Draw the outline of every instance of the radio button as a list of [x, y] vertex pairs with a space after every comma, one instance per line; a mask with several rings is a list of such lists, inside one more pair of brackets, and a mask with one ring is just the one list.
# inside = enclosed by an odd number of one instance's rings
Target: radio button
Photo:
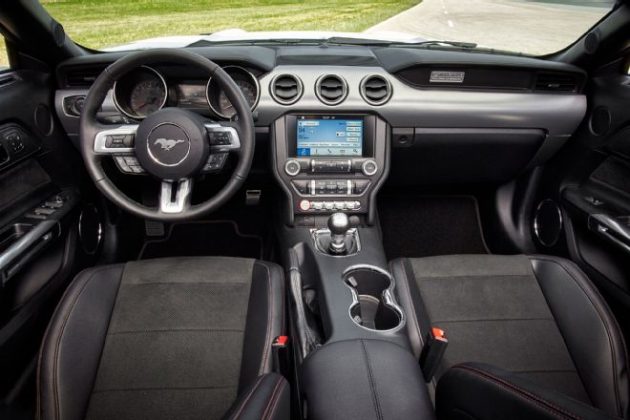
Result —
[[301, 166], [299, 162], [295, 159], [291, 159], [286, 162], [284, 168], [287, 175], [291, 176], [295, 176], [299, 174], [301, 170]]
[[373, 160], [368, 160], [362, 163], [362, 171], [366, 176], [370, 176], [374, 175], [378, 171], [378, 167], [376, 162]]

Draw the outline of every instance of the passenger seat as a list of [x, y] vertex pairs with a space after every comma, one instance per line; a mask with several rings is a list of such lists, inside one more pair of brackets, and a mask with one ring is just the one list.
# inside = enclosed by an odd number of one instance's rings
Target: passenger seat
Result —
[[[431, 327], [439, 327], [447, 333], [449, 344], [433, 381], [433, 385], [452, 368], [446, 376], [447, 385], [437, 384], [438, 417], [457, 418], [440, 416], [440, 412], [466, 412], [476, 418], [491, 418], [499, 415], [498, 410], [489, 415], [487, 409], [494, 410], [493, 399], [505, 401], [506, 393], [517, 402], [532, 404], [544, 411], [553, 406], [558, 397], [566, 396], [576, 401], [596, 408], [611, 416], [627, 418], [630, 395], [628, 384], [628, 357], [622, 333], [610, 310], [597, 290], [582, 271], [570, 261], [548, 256], [455, 255], [412, 259], [399, 259], [391, 262], [391, 270], [397, 280], [397, 291], [408, 318], [407, 327], [414, 353], [418, 357]], [[464, 389], [472, 384], [481, 390], [488, 380], [497, 394], [475, 401], [466, 398], [476, 393]], [[441, 387], [451, 397], [441, 400], [448, 407], [440, 406]], [[551, 391], [550, 398], [536, 396], [547, 391]], [[562, 417], [572, 418], [570, 409]]]

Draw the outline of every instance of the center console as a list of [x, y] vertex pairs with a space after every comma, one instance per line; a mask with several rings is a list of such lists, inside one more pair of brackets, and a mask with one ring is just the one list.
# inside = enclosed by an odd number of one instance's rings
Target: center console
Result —
[[[297, 390], [309, 419], [354, 418], [433, 418], [433, 410], [418, 362], [412, 355], [406, 329], [406, 314], [399, 304], [396, 280], [389, 272], [376, 213], [376, 196], [389, 171], [390, 127], [385, 121], [373, 114], [291, 113], [280, 118], [272, 125], [272, 153], [274, 174], [286, 195], [277, 221], [282, 254], [290, 283], [292, 331]], [[378, 404], [370, 404], [376, 397]]]
[[272, 132], [273, 171], [287, 195], [287, 224], [312, 225], [315, 217], [341, 211], [351, 215], [366, 215], [368, 223], [372, 224], [375, 211], [375, 195], [387, 175], [389, 155], [389, 128], [386, 122], [372, 114], [340, 114], [297, 113], [285, 115], [274, 122]]

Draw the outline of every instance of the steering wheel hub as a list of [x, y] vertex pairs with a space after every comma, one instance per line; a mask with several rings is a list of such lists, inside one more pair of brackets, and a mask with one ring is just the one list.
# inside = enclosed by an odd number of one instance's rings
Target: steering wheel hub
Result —
[[138, 127], [135, 142], [135, 150], [137, 158], [146, 171], [161, 179], [177, 180], [192, 176], [201, 169], [208, 159], [209, 147], [204, 123], [195, 113], [177, 108], [167, 108], [154, 113], [144, 119]]
[[190, 152], [191, 143], [185, 131], [178, 126], [172, 123], [163, 123], [154, 128], [149, 134], [147, 144], [149, 156], [157, 163], [166, 166], [176, 166], [184, 161]]

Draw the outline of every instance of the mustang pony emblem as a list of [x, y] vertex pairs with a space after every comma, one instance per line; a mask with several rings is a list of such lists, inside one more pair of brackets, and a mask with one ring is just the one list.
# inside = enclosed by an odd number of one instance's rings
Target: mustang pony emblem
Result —
[[172, 139], [159, 138], [155, 140], [154, 144], [156, 145], [160, 145], [162, 150], [169, 151], [174, 148], [177, 144], [182, 143], [186, 140], [176, 139], [178, 140]]

